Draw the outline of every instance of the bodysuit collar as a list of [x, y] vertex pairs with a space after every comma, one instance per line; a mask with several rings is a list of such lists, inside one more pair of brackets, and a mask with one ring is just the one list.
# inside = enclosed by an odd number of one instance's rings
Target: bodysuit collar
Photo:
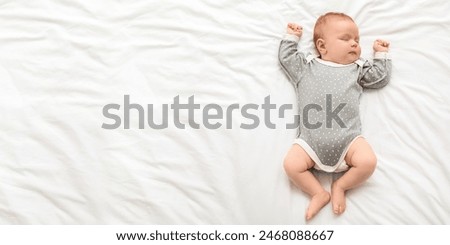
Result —
[[[340, 64], [328, 61], [327, 61], [320, 59], [318, 55], [313, 54], [309, 54], [306, 58], [307, 63], [311, 62], [314, 58], [315, 59], [319, 62], [323, 64], [335, 67], [344, 67], [352, 64], [344, 65]], [[364, 63], [364, 60], [360, 58], [359, 59], [352, 63], [358, 64], [357, 65], [362, 67]]]

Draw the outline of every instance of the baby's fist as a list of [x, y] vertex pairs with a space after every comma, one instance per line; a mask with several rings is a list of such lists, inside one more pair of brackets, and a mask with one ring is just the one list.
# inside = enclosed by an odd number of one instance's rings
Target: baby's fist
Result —
[[288, 23], [287, 28], [287, 33], [290, 34], [295, 35], [299, 37], [301, 37], [303, 29], [301, 26], [295, 23]]
[[386, 52], [390, 49], [389, 48], [390, 43], [384, 40], [377, 39], [374, 43], [373, 48], [375, 52]]

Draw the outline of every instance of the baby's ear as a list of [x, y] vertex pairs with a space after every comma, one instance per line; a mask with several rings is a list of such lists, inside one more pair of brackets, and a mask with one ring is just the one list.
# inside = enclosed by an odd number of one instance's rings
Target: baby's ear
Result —
[[326, 54], [325, 41], [321, 38], [319, 38], [316, 42], [316, 47], [320, 55], [322, 55]]

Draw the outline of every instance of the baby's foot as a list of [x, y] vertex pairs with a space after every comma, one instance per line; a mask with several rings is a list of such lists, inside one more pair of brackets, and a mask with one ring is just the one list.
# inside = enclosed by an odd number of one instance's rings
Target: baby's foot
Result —
[[338, 215], [342, 214], [345, 211], [346, 207], [345, 190], [338, 186], [335, 181], [335, 183], [333, 183], [331, 190], [331, 195], [333, 212]]
[[327, 191], [323, 191], [323, 192], [316, 194], [315, 195], [311, 197], [311, 200], [308, 208], [306, 212], [306, 217], [305, 215], [306, 220], [310, 220], [330, 201], [330, 195]]

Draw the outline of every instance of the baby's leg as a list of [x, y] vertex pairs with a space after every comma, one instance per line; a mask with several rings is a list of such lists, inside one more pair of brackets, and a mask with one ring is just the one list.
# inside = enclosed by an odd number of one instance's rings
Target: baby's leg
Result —
[[315, 216], [330, 200], [330, 194], [322, 187], [318, 181], [314, 176], [308, 169], [314, 166], [314, 162], [304, 150], [302, 147], [297, 144], [294, 144], [289, 151], [284, 161], [284, 167], [287, 174], [293, 183], [303, 191], [310, 195], [311, 199], [309, 206], [306, 212], [305, 218], [309, 220]]
[[351, 168], [340, 178], [334, 182], [331, 189], [333, 210], [334, 214], [342, 214], [345, 210], [346, 206], [345, 199], [345, 191], [354, 188], [361, 184], [371, 176], [375, 169], [377, 160], [375, 155], [373, 151], [368, 143], [364, 138], [360, 137], [353, 142], [348, 151], [345, 157], [346, 162]]

